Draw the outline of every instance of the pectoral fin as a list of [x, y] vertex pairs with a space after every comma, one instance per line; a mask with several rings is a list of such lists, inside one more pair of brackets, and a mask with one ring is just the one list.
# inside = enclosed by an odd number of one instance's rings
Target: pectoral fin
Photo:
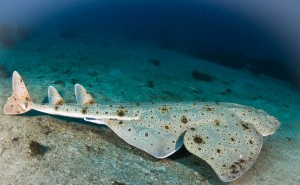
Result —
[[109, 127], [121, 138], [126, 142], [144, 151], [157, 158], [165, 158], [177, 151], [183, 144], [183, 133], [176, 130], [170, 127], [166, 129], [160, 122], [151, 122], [147, 121], [147, 122], [140, 120], [133, 120], [124, 122], [116, 120], [107, 120]]
[[241, 124], [237, 118], [236, 120], [229, 120], [218, 125], [214, 124], [207, 124], [188, 129], [184, 137], [184, 144], [188, 151], [206, 161], [214, 170], [222, 181], [227, 182], [233, 181], [241, 176], [249, 169], [256, 159], [261, 149], [263, 141], [262, 135], [258, 133], [252, 125], [245, 123]]

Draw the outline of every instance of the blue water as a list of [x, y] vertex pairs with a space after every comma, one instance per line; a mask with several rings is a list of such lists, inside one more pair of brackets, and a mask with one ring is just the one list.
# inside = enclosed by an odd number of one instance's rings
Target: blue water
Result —
[[[35, 17], [30, 15], [25, 19], [22, 14], [11, 8], [15, 13], [15, 20], [4, 19], [0, 20], [1, 24], [10, 26], [14, 31], [20, 25], [25, 27], [28, 31], [30, 36], [37, 34], [45, 35], [50, 34], [61, 34], [62, 37], [74, 36], [82, 33], [88, 34], [93, 32], [93, 37], [106, 35], [106, 37], [144, 41], [151, 41], [161, 47], [178, 51], [196, 58], [205, 59], [227, 66], [239, 69], [246, 69], [251, 71], [254, 75], [265, 74], [277, 78], [288, 81], [297, 86], [299, 80], [295, 80], [296, 72], [292, 70], [292, 57], [286, 51], [286, 46], [281, 43], [280, 39], [275, 36], [266, 26], [262, 26], [258, 18], [252, 18], [248, 16], [241, 15], [229, 8], [223, 7], [215, 3], [211, 3], [204, 1], [178, 1], [164, 1], [106, 1], [98, 2], [94, 1], [67, 3], [59, 3], [55, 1], [48, 4], [41, 3], [30, 8], [30, 1], [23, 9], [27, 11], [37, 12], [45, 10], [46, 14], [36, 13]], [[26, 20], [22, 24], [22, 19]], [[46, 9], [49, 4], [49, 10]]]

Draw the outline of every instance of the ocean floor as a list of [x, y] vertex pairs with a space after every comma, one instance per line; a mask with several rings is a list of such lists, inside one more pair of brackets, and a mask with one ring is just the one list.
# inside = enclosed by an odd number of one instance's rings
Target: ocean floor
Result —
[[[296, 165], [300, 160], [300, 90], [293, 89], [288, 83], [265, 76], [256, 77], [248, 71], [240, 71], [228, 68], [206, 61], [199, 60], [175, 51], [159, 48], [156, 43], [105, 37], [96, 39], [90, 36], [82, 34], [71, 38], [37, 35], [11, 49], [1, 48], [0, 53], [0, 64], [1, 68], [0, 91], [0, 184], [122, 184], [252, 184], [300, 184], [300, 166]], [[90, 92], [98, 103], [120, 102], [205, 101], [232, 102], [252, 106], [266, 111], [280, 120], [282, 124], [278, 131], [273, 135], [264, 138], [264, 144], [261, 152], [253, 166], [240, 178], [230, 183], [222, 183], [214, 172], [206, 163], [182, 149], [172, 156], [165, 159], [159, 160], [127, 144], [106, 127], [87, 123], [82, 120], [48, 115], [32, 111], [23, 115], [15, 116], [3, 115], [3, 106], [11, 93], [11, 74], [14, 69], [18, 71], [24, 79], [32, 99], [36, 102], [47, 102], [47, 89], [50, 84], [56, 87], [66, 102], [75, 102], [74, 83], [80, 83]], [[197, 72], [205, 75], [197, 78]]]

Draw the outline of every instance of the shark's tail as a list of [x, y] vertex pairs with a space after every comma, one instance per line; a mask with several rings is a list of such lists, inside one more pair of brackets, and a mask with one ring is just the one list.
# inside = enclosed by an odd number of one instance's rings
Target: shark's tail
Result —
[[11, 96], [8, 98], [6, 103], [4, 107], [4, 113], [7, 114], [21, 114], [26, 112], [30, 110], [31, 109], [30, 107], [31, 99], [28, 92], [24, 82], [18, 72], [14, 71], [13, 73], [12, 80], [12, 87], [13, 91]]

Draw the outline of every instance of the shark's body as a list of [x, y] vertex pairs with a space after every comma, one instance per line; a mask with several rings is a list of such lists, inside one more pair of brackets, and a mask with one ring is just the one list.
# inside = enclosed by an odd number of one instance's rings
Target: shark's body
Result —
[[20, 114], [32, 109], [49, 114], [80, 118], [90, 122], [107, 125], [120, 137], [128, 143], [158, 158], [164, 158], [174, 153], [184, 144], [187, 150], [206, 161], [215, 171], [221, 180], [225, 182], [231, 181], [239, 177], [249, 169], [259, 154], [263, 141], [263, 137], [274, 133], [278, 128], [280, 124], [277, 119], [267, 114], [266, 112], [242, 105], [230, 103], [204, 103], [200, 102], [178, 103], [148, 103], [112, 104], [104, 105], [96, 104], [88, 92], [79, 84], [75, 84], [75, 91], [77, 104], [65, 104], [63, 100], [54, 87], [50, 86], [48, 90], [48, 94], [49, 104], [36, 104], [32, 102], [22, 79], [18, 73], [14, 71], [13, 76], [13, 93], [6, 103], [4, 110], [5, 114]]

